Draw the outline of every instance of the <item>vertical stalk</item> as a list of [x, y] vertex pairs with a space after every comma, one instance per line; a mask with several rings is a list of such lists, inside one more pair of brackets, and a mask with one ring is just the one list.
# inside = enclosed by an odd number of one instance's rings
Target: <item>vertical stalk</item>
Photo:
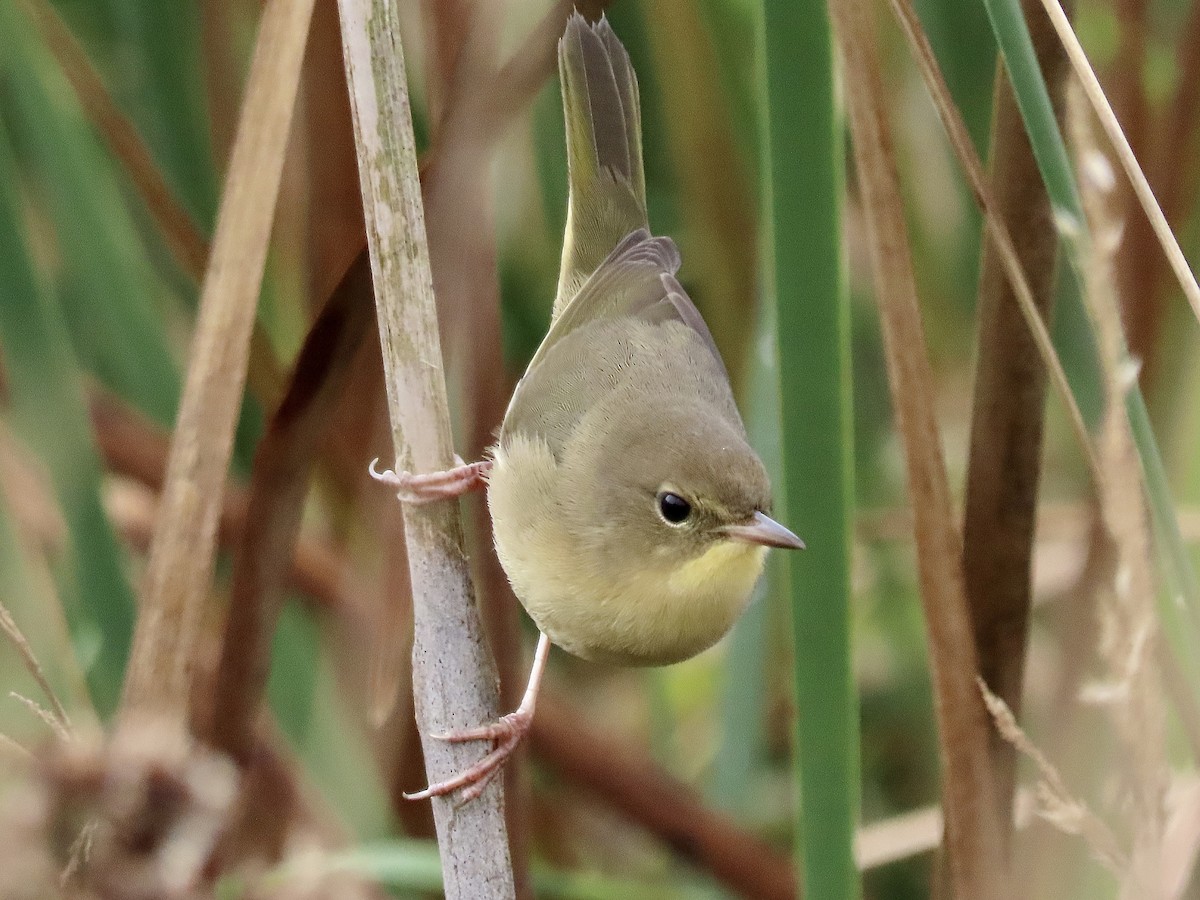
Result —
[[198, 635], [215, 563], [217, 528], [223, 493], [247, 371], [250, 344], [305, 45], [314, 0], [291, 3], [273, 0], [264, 9], [203, 288], [187, 377], [174, 434], [159, 519], [150, 552], [124, 690], [123, 713], [160, 712], [186, 717]]
[[857, 0], [830, 0], [842, 55], [858, 178], [882, 330], [892, 404], [904, 447], [909, 496], [913, 509], [917, 559], [939, 733], [948, 869], [954, 897], [978, 899], [1008, 897], [994, 803], [989, 748], [991, 721], [977, 693], [977, 663], [961, 563], [962, 548], [942, 454], [934, 405], [933, 377], [927, 353], [897, 172], [871, 5]]
[[[454, 463], [451, 431], [405, 67], [395, 0], [339, 0], [343, 43], [375, 291], [397, 468], [421, 472], [447, 469]], [[414, 621], [413, 670], [414, 704], [430, 781], [442, 780], [476, 761], [488, 748], [474, 744], [458, 745], [432, 739], [431, 734], [482, 724], [497, 717], [496, 673], [477, 616], [458, 509], [448, 502], [422, 506], [404, 505], [404, 520], [411, 578]], [[477, 800], [456, 808], [453, 796], [432, 800], [447, 898], [512, 898], [514, 889], [505, 822], [502, 779], [496, 779]]]
[[797, 703], [796, 776], [800, 799], [798, 854], [806, 895], [827, 900], [859, 897], [860, 887], [853, 855], [853, 840], [859, 812], [859, 726], [850, 650], [850, 569], [852, 492], [849, 315], [841, 242], [841, 203], [843, 187], [842, 117], [834, 98], [832, 33], [825, 4], [817, 0], [764, 0], [766, 140], [763, 170], [768, 179], [764, 235], [777, 308], [785, 479], [789, 524], [808, 541], [809, 550], [790, 561]]
[[[963, 540], [963, 567], [981, 677], [1015, 714], [1020, 714], [1032, 588], [1032, 555], [1042, 451], [1046, 374], [1034, 337], [1024, 322], [999, 249], [989, 240], [984, 246], [980, 268], [978, 344]], [[992, 133], [991, 184], [999, 214], [1012, 237], [1039, 313], [1049, 321], [1054, 299], [1058, 236], [1049, 201], [1005, 71], [997, 76]], [[1030, 22], [1037, 57], [1047, 81], [1056, 115], [1062, 117], [1067, 58], [1041, 9]], [[991, 749], [997, 813], [1006, 855], [1011, 832], [1016, 750], [999, 732], [992, 732]], [[1038, 0], [1026, 0], [1026, 9], [1034, 9]]]

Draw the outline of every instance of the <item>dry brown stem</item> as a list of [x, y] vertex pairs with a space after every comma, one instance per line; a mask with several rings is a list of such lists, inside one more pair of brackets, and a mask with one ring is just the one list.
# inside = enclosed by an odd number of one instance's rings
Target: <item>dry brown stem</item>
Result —
[[1162, 117], [1159, 161], [1160, 202], [1169, 221], [1178, 228], [1183, 217], [1194, 204], [1200, 172], [1190, 163], [1196, 158], [1193, 151], [1200, 128], [1200, 2], [1193, 2], [1186, 22], [1181, 32], [1175, 53], [1179, 70], [1173, 96]]
[[227, 620], [215, 682], [211, 719], [201, 731], [219, 748], [242, 761], [253, 745], [257, 716], [266, 687], [272, 637], [283, 602], [282, 585], [291, 562], [316, 451], [330, 421], [332, 408], [339, 401], [355, 352], [367, 334], [372, 321], [370, 267], [359, 261], [348, 271], [311, 328], [300, 353], [283, 402], [272, 418], [256, 452], [245, 522], [234, 563]]
[[[1002, 255], [993, 239], [984, 243], [980, 274], [977, 355], [963, 533], [963, 568], [981, 676], [1013, 712], [1020, 712], [1032, 591], [1032, 561], [1041, 466], [1046, 374], [1035, 340], [1024, 322]], [[1047, 195], [1009, 81], [998, 63], [993, 113], [990, 185], [996, 205], [991, 212], [1005, 223], [1037, 310], [1043, 321], [1050, 320], [1054, 297], [1058, 236]], [[1040, 66], [1062, 122], [1063, 88], [1068, 71], [1065, 56], [1044, 14], [1032, 15], [1038, 0], [1025, 0], [1023, 5]], [[1012, 746], [998, 734], [993, 734], [991, 747], [997, 818], [1003, 827], [1004, 853], [1009, 854], [1016, 761]]]
[[[1178, 232], [1194, 203], [1197, 169], [1192, 163], [1195, 157], [1194, 147], [1200, 121], [1200, 2], [1193, 2], [1176, 44], [1175, 55], [1177, 72], [1172, 96], [1150, 125], [1151, 129], [1142, 142], [1132, 141], [1139, 156], [1148, 155], [1147, 173], [1168, 222]], [[1162, 286], [1165, 262], [1154, 249], [1154, 234], [1145, 217], [1127, 211], [1124, 216], [1128, 231], [1119, 252], [1118, 269], [1122, 304], [1125, 310], [1131, 353], [1143, 361], [1141, 380], [1144, 390], [1153, 391], [1158, 374], [1159, 341], [1167, 305]], [[1125, 106], [1114, 103], [1123, 122], [1128, 120]], [[1128, 208], [1134, 199], [1130, 191]]]
[[310, 275], [309, 296], [315, 308], [324, 302], [365, 244], [362, 203], [357, 176], [357, 166], [336, 3], [323, 1], [315, 6], [303, 74], [303, 131], [298, 130], [297, 137], [303, 136], [307, 169], [305, 178], [309, 199], [307, 264]]
[[990, 721], [975, 686], [977, 663], [961, 564], [962, 548], [950, 495], [934, 409], [933, 380], [925, 345], [890, 130], [887, 121], [883, 83], [869, 7], [854, 0], [832, 0], [831, 9], [844, 64], [849, 114], [872, 261], [892, 398], [904, 444], [909, 487], [915, 518], [918, 564], [928, 638], [943, 770], [943, 802], [947, 826], [946, 842], [951, 885], [956, 897], [983, 900], [1009, 896], [990, 763]]
[[245, 381], [249, 346], [313, 0], [271, 0], [264, 9], [200, 303], [189, 368], [172, 443], [162, 510], [140, 596], [139, 611], [123, 699], [123, 715], [155, 710], [185, 721], [197, 632], [213, 571], [221, 498]]
[[[438, 123], [432, 142], [432, 160], [423, 177], [432, 276], [451, 365], [461, 386], [456, 407], [465, 411], [467, 426], [465, 458], [480, 459], [491, 444], [506, 409], [510, 385], [503, 360], [494, 207], [493, 151], [503, 119], [487, 107], [498, 75], [497, 40], [503, 7], [494, 0], [464, 0], [448, 4], [440, 1], [426, 4], [431, 34], [430, 86], [442, 100], [435, 113]], [[478, 495], [466, 503], [476, 581], [481, 591], [480, 610], [500, 679], [501, 706], [507, 710], [518, 706], [528, 674], [520, 633], [517, 604], [495, 553], [488, 510]], [[507, 820], [516, 891], [521, 898], [533, 896], [527, 869], [529, 786], [524, 764], [525, 747], [519, 747], [504, 769]]]
[[1053, 385], [1068, 414], [1076, 439], [1094, 477], [1099, 478], [1098, 466], [1088, 429], [1076, 402], [1052, 342], [1047, 325], [1041, 314], [1015, 243], [1001, 214], [1001, 206], [989, 183], [961, 116], [955, 105], [911, 0], [892, 0], [892, 7], [906, 35], [954, 151], [985, 220], [986, 233], [1003, 265], [1019, 309]]
[[[395, 8], [386, 0], [340, 0], [343, 45], [355, 132], [397, 468], [424, 473], [451, 467], [454, 457], [404, 60]], [[457, 509], [449, 502], [403, 508], [413, 594], [414, 625], [413, 678], [416, 711], [430, 782], [443, 780], [477, 760], [487, 748], [446, 744], [428, 735], [491, 721], [497, 714], [496, 674], [479, 626]], [[447, 897], [512, 897], [514, 890], [504, 818], [502, 783], [494, 781], [478, 799], [456, 810], [451, 797], [433, 800]]]

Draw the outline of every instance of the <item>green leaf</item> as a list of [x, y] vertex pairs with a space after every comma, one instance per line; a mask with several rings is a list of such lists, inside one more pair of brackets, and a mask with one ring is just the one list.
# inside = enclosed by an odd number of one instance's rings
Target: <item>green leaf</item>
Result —
[[857, 699], [851, 665], [850, 553], [853, 512], [850, 313], [843, 271], [841, 207], [844, 187], [842, 115], [835, 100], [831, 30], [825, 3], [764, 0], [766, 140], [767, 213], [764, 230], [778, 324], [787, 524], [808, 542], [808, 549], [790, 557], [797, 718], [796, 777], [800, 798], [800, 861], [805, 895], [830, 900], [857, 898], [861, 890], [852, 847], [859, 814], [859, 732]]
[[68, 529], [68, 539], [54, 567], [57, 585], [80, 660], [85, 664], [93, 700], [102, 716], [111, 713], [118, 703], [133, 625], [133, 596], [125, 575], [121, 551], [101, 503], [101, 468], [91, 441], [90, 424], [82, 386], [61, 312], [47, 297], [28, 253], [18, 199], [12, 191], [19, 181], [7, 132], [0, 131], [0, 344], [10, 385], [13, 426], [47, 469]]
[[49, 212], [61, 259], [60, 284], [64, 319], [79, 361], [114, 391], [165, 427], [173, 421], [180, 385], [178, 367], [169, 351], [157, 301], [166, 293], [154, 275], [108, 159], [99, 146], [74, 97], [36, 37], [32, 26], [9, 4], [0, 4], [0, 68], [4, 73], [6, 89], [0, 97], [18, 159], [26, 162]]

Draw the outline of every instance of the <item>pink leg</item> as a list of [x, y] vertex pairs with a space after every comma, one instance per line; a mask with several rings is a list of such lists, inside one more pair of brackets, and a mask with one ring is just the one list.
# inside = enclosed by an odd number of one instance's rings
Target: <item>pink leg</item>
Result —
[[494, 749], [473, 765], [449, 779], [436, 783], [421, 791], [404, 795], [406, 799], [419, 800], [463, 790], [461, 802], [465, 803], [479, 796], [498, 772], [529, 729], [533, 718], [537, 695], [550, 650], [550, 639], [543, 633], [539, 637], [533, 665], [525, 694], [517, 710], [502, 717], [496, 722], [469, 729], [433, 735], [437, 739], [456, 743], [480, 740], [495, 741]]
[[404, 502], [418, 505], [446, 499], [452, 499], [486, 486], [486, 476], [492, 465], [490, 459], [467, 464], [456, 458], [460, 464], [448, 470], [418, 475], [407, 472], [396, 473], [392, 470], [379, 471], [376, 467], [378, 459], [373, 460], [369, 467], [369, 471], [373, 478], [397, 489], [397, 496]]

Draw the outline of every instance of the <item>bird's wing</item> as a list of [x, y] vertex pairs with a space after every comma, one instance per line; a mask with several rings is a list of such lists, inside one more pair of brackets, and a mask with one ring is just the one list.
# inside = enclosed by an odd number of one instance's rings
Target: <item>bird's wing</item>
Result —
[[623, 363], [619, 336], [646, 332], [647, 326], [681, 323], [686, 329], [650, 333], [663, 335], [662, 354], [678, 356], [680, 369], [692, 369], [688, 377], [722, 385], [721, 394], [728, 394], [728, 376], [710, 332], [700, 314], [674, 275], [681, 261], [675, 243], [667, 237], [652, 238], [643, 228], [630, 233], [595, 270], [551, 327], [517, 387], [506, 415], [503, 432], [534, 431], [556, 445], [564, 441], [577, 420], [609, 390]]
[[699, 336], [724, 373], [724, 364], [710, 332], [700, 313], [675, 276], [681, 262], [676, 243], [669, 237], [651, 237], [646, 229], [637, 229], [625, 237], [599, 265], [552, 325], [528, 367], [531, 372], [558, 342], [573, 332], [592, 323], [630, 318], [659, 323], [674, 319], [689, 327]]

